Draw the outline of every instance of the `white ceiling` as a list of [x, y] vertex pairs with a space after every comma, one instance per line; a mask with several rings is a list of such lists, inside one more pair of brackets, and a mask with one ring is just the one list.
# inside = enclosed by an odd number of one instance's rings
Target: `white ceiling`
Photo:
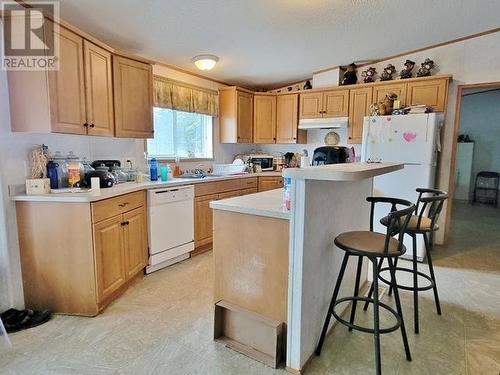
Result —
[[500, 26], [500, 0], [376, 0], [140, 0], [61, 0], [61, 15], [64, 19], [115, 47], [174, 65], [184, 69], [197, 72], [189, 60], [197, 54], [210, 53], [220, 57], [220, 63], [207, 76], [230, 83], [253, 87], [272, 88], [311, 77], [313, 71], [358, 60], [376, 59], [423, 47], [495, 28]]

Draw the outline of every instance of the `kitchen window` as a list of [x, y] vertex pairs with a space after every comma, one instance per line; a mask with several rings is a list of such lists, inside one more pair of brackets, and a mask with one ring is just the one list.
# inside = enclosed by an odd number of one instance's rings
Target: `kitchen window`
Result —
[[147, 139], [147, 150], [148, 158], [171, 159], [178, 157], [182, 159], [213, 159], [213, 117], [208, 115], [186, 112], [163, 108], [154, 107], [154, 139]]

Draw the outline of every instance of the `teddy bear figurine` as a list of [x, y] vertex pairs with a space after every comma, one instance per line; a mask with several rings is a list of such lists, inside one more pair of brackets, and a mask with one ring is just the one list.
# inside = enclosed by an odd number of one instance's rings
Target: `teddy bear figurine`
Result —
[[421, 63], [421, 69], [420, 67], [417, 73], [417, 77], [422, 77], [429, 76], [431, 75], [431, 71], [434, 67], [434, 61], [429, 59], [427, 57], [423, 63]]
[[398, 95], [393, 92], [389, 92], [385, 97], [383, 100], [378, 103], [371, 106], [371, 111], [373, 116], [378, 115], [382, 116], [387, 115], [392, 115], [394, 106], [394, 101], [397, 100]]
[[377, 73], [375, 68], [371, 67], [366, 70], [362, 72], [363, 82], [366, 83], [371, 83], [375, 81], [375, 77]]
[[353, 63], [352, 63], [347, 67], [347, 71], [344, 73], [341, 85], [350, 85], [355, 84], [357, 83], [357, 79], [356, 70], [357, 66]]
[[401, 80], [402, 79], [412, 78], [412, 75], [413, 77], [412, 71], [415, 65], [415, 62], [407, 59], [404, 65], [405, 67], [400, 73]]
[[392, 76], [396, 71], [395, 65], [389, 64], [383, 69], [383, 73], [381, 75], [380, 80], [383, 81], [393, 80]]

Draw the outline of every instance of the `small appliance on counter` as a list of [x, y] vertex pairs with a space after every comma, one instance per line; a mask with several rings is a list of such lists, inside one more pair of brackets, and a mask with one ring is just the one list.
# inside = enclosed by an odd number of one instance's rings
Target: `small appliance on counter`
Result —
[[249, 154], [242, 157], [244, 162], [248, 165], [252, 165], [254, 166], [259, 165], [262, 172], [263, 171], [273, 171], [274, 169], [273, 160], [274, 162], [274, 156], [270, 155], [260, 154]]
[[315, 149], [313, 154], [312, 163], [313, 166], [341, 163], [348, 163], [352, 162], [352, 151], [350, 148], [341, 146], [323, 146]]

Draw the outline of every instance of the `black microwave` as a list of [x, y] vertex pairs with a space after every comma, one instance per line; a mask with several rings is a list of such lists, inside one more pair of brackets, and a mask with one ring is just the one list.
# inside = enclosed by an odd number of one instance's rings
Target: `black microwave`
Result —
[[274, 157], [269, 155], [255, 154], [253, 155], [248, 155], [247, 160], [251, 160], [249, 161], [254, 165], [260, 165], [263, 172], [264, 171], [271, 171], [275, 168], [273, 168], [273, 163]]

